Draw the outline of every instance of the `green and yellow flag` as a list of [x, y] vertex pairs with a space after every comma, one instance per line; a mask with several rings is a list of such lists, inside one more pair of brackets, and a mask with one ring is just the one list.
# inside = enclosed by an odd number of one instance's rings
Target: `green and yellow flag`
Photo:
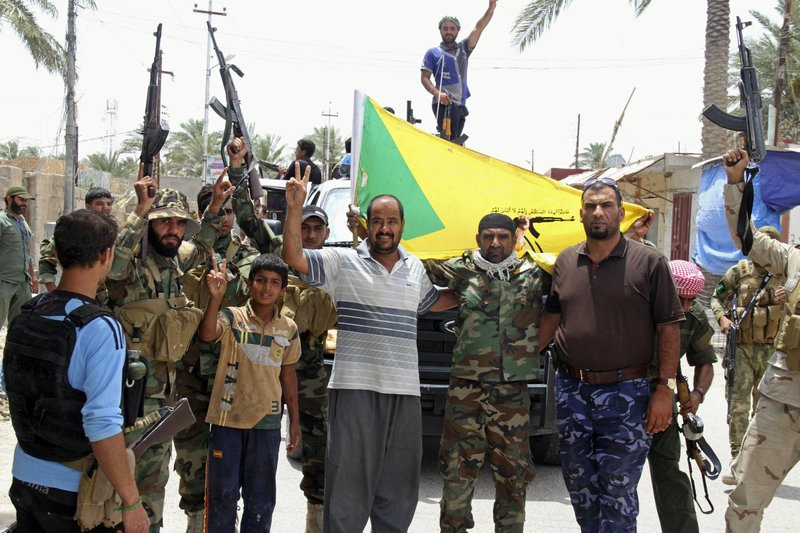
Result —
[[[450, 258], [475, 247], [478, 221], [489, 212], [503, 213], [513, 217], [525, 214], [532, 219], [531, 230], [526, 236], [528, 253], [556, 254], [562, 249], [586, 239], [579, 215], [581, 191], [530, 171], [454, 144], [418, 129], [409, 123], [389, 113], [361, 92], [355, 92], [351, 182], [355, 202], [364, 214], [370, 199], [381, 194], [392, 194], [402, 201], [405, 213], [405, 227], [402, 244], [407, 251], [421, 258]], [[623, 231], [647, 211], [641, 206], [625, 203], [626, 216], [622, 225]], [[554, 258], [539, 258], [546, 264]]]

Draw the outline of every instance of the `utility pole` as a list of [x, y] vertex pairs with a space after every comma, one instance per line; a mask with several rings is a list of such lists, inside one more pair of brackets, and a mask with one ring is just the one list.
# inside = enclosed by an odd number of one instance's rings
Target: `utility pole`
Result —
[[574, 166], [576, 169], [579, 168], [579, 152], [580, 126], [581, 116], [582, 115], [578, 114], [577, 121], [577, 127], [576, 142], [574, 158]]
[[111, 158], [116, 148], [116, 124], [118, 108], [118, 101], [114, 99], [109, 99], [107, 102], [106, 125], [106, 134], [107, 156]]
[[325, 150], [325, 180], [329, 179], [331, 150], [330, 148], [331, 140], [331, 117], [339, 117], [338, 113], [332, 114], [331, 111], [331, 102], [329, 101], [328, 113], [322, 112], [321, 115], [328, 118], [327, 133], [327, 140]]
[[64, 213], [71, 213], [74, 209], [75, 183], [77, 172], [77, 131], [75, 101], [76, 59], [76, 45], [75, 22], [77, 15], [76, 0], [68, 0], [68, 22], [66, 38], [67, 44], [67, 68], [66, 91], [66, 112], [67, 116], [65, 138], [65, 178], [64, 201]]
[[775, 116], [773, 134], [774, 143], [777, 147], [780, 141], [779, 132], [781, 102], [782, 98], [783, 85], [786, 78], [786, 56], [791, 36], [789, 32], [789, 25], [791, 21], [792, 4], [792, 0], [784, 0], [784, 18], [778, 46], [778, 63], [776, 71], [776, 76], [775, 89], [773, 95], [773, 102], [775, 109]]
[[[211, 42], [210, 35], [207, 35], [206, 70], [205, 98], [204, 105], [203, 140], [203, 153], [202, 178], [203, 184], [207, 183], [208, 151], [208, 112], [209, 108], [208, 104], [210, 97], [210, 84], [211, 66], [210, 62]], [[208, 22], [210, 25], [213, 15], [227, 16], [226, 9], [224, 6], [222, 12], [217, 12], [213, 11], [213, 1], [209, 0], [208, 5], [208, 10], [201, 10], [197, 8], [197, 4], [194, 4], [193, 13], [200, 13], [208, 15]]]

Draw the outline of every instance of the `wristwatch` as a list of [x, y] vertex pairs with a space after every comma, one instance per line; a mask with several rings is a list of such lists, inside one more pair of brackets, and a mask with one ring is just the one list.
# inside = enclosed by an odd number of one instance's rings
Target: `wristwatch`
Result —
[[675, 392], [677, 388], [676, 383], [676, 379], [674, 378], [659, 377], [654, 380], [657, 384], [662, 385], [666, 387], [672, 391]]

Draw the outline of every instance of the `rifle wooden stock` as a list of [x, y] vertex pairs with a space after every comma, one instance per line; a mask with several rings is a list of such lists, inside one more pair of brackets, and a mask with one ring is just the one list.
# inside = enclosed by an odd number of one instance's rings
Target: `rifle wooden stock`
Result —
[[133, 451], [134, 455], [137, 459], [148, 449], [153, 446], [170, 440], [177, 433], [194, 423], [196, 419], [186, 398], [181, 398], [174, 407], [164, 407], [160, 409], [161, 417], [146, 430], [143, 435], [128, 447]]

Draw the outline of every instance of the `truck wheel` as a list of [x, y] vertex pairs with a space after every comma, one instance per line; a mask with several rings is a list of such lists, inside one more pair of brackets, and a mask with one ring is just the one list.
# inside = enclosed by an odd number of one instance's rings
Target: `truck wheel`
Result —
[[538, 435], [531, 437], [531, 449], [535, 464], [544, 465], [560, 465], [559, 446], [559, 442], [558, 433], [552, 433], [550, 434]]

